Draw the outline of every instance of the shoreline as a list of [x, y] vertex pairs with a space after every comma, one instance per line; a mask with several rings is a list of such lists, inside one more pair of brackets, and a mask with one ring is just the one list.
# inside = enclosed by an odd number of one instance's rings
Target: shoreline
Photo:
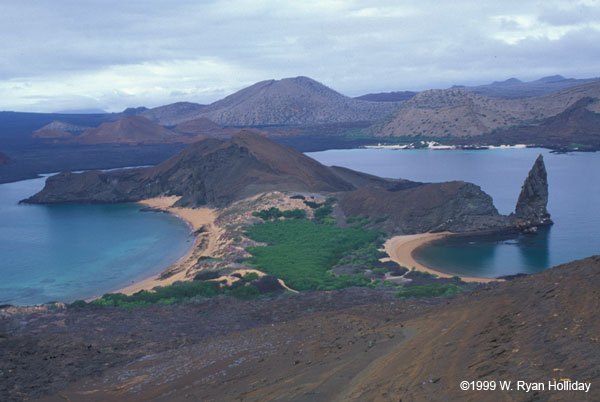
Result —
[[429, 267], [419, 262], [415, 259], [413, 254], [417, 249], [437, 240], [453, 234], [450, 232], [441, 232], [439, 233], [423, 233], [411, 235], [407, 235], [395, 236], [387, 240], [384, 245], [385, 251], [391, 260], [409, 269], [413, 267], [417, 270], [434, 274], [441, 278], [450, 278], [458, 276], [465, 282], [473, 282], [486, 283], [496, 281], [502, 281], [501, 279], [454, 275]]
[[218, 229], [214, 223], [216, 216], [215, 210], [210, 208], [185, 208], [172, 206], [180, 197], [175, 196], [150, 198], [137, 202], [149, 208], [169, 213], [185, 221], [191, 229], [191, 233], [194, 237], [194, 243], [185, 255], [160, 272], [112, 291], [111, 293], [121, 293], [130, 295], [142, 290], [150, 290], [157, 286], [165, 286], [170, 285], [177, 281], [184, 281], [188, 279], [187, 273], [197, 262], [200, 256], [209, 256], [214, 251], [217, 240], [220, 234]]

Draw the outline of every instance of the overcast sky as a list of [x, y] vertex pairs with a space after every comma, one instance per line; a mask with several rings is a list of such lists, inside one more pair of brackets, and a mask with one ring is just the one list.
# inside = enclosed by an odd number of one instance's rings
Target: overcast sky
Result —
[[600, 77], [600, 0], [572, 1], [485, 0], [415, 1], [389, 0], [326, 1], [200, 0], [179, 1], [149, 0], [47, 0], [5, 1], [0, 5], [0, 110], [49, 112], [58, 110], [99, 108], [109, 111], [120, 111], [129, 106], [157, 106], [183, 100], [201, 103], [210, 103], [258, 81], [303, 75], [313, 78], [346, 95], [355, 96], [370, 92], [447, 88], [454, 84], [478, 84], [515, 77], [526, 81], [556, 74], [577, 78]]

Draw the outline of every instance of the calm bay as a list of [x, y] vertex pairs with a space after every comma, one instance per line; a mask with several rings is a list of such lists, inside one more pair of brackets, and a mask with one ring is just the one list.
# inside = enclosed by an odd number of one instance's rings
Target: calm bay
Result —
[[44, 184], [45, 178], [41, 178], [0, 185], [0, 304], [27, 305], [55, 301], [69, 302], [81, 298], [88, 298], [112, 291], [160, 272], [183, 256], [192, 245], [190, 230], [185, 222], [169, 214], [141, 211], [142, 207], [137, 204], [92, 205], [24, 205], [17, 202], [40, 190]]
[[548, 209], [555, 223], [551, 228], [542, 230], [536, 235], [521, 235], [510, 238], [488, 237], [450, 238], [436, 242], [417, 250], [414, 257], [427, 266], [459, 275], [494, 277], [519, 273], [532, 273], [563, 263], [600, 253], [600, 153], [582, 153], [554, 154], [544, 149], [527, 148], [523, 149], [459, 150], [406, 150], [372, 149], [331, 150], [307, 154], [326, 165], [343, 166], [368, 173], [391, 178], [401, 178], [425, 182], [436, 182], [458, 180], [473, 182], [493, 197], [495, 205], [500, 213], [507, 214], [513, 211], [523, 182], [537, 155], [543, 154], [548, 173], [549, 189]]

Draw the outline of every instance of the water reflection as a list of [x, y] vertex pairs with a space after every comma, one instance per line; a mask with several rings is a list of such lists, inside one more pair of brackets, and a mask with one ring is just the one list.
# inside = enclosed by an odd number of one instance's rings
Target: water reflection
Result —
[[480, 236], [451, 236], [437, 241], [416, 251], [415, 258], [423, 264], [458, 275], [468, 276], [495, 277], [520, 273], [533, 273], [548, 268], [550, 263], [549, 242], [549, 228], [542, 228], [535, 234], [500, 234]]
[[524, 273], [533, 273], [550, 267], [550, 256], [549, 243], [551, 227], [544, 227], [539, 229], [535, 235], [523, 235], [519, 236], [518, 249], [520, 253], [524, 269]]

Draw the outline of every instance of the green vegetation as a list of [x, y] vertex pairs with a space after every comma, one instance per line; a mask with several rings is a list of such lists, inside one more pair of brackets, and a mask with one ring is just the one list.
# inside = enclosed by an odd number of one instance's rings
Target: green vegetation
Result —
[[272, 221], [252, 226], [246, 233], [252, 240], [269, 243], [267, 247], [250, 247], [246, 250], [253, 255], [247, 262], [264, 272], [282, 279], [292, 288], [298, 290], [330, 290], [353, 286], [366, 286], [371, 281], [362, 274], [335, 276], [330, 270], [341, 258], [357, 250], [364, 249], [377, 249], [376, 242], [380, 239], [381, 233], [376, 231], [356, 228], [349, 228], [345, 229], [331, 225], [321, 225], [305, 220], [295, 220], [291, 221]]
[[381, 268], [374, 268], [372, 271], [373, 274], [382, 275], [383, 275], [389, 271], [388, 269], [384, 267], [379, 267]]
[[350, 217], [346, 219], [346, 223], [351, 224], [355, 224], [352, 226], [359, 227], [363, 227], [371, 223], [369, 217]]
[[205, 281], [218, 278], [220, 277], [220, 273], [217, 271], [202, 271], [198, 273], [197, 273], [194, 278], [195, 281]]
[[249, 272], [243, 276], [242, 280], [246, 282], [250, 282], [259, 279], [259, 275], [257, 273], [253, 272]]
[[251, 214], [258, 217], [266, 221], [273, 219], [278, 219], [281, 217], [292, 219], [306, 219], [306, 211], [302, 209], [296, 209], [281, 211], [277, 207], [272, 207], [266, 210], [256, 211]]
[[297, 194], [299, 195], [294, 195], [289, 198], [292, 199], [300, 199], [304, 200], [306, 198], [302, 195]]
[[315, 209], [314, 214], [314, 218], [313, 218], [316, 223], [325, 223], [326, 219], [330, 215], [333, 210], [331, 206], [329, 205], [325, 205]]
[[457, 285], [451, 284], [426, 284], [428, 285], [414, 286], [405, 288], [396, 293], [396, 296], [403, 299], [410, 298], [439, 297], [453, 295], [461, 293], [463, 289]]
[[183, 301], [199, 298], [211, 298], [221, 295], [227, 295], [242, 299], [251, 299], [260, 297], [261, 295], [258, 289], [250, 283], [253, 281], [259, 279], [257, 273], [248, 273], [240, 280], [233, 283], [229, 286], [222, 287], [218, 282], [214, 281], [201, 280], [186, 282], [182, 282], [167, 286], [155, 288], [153, 292], [143, 290], [129, 296], [119, 293], [115, 293], [105, 294], [100, 298], [87, 303], [82, 300], [78, 300], [69, 305], [70, 308], [78, 308], [98, 306], [106, 306], [126, 308], [131, 308], [142, 307], [155, 304], [162, 305], [167, 305]]

